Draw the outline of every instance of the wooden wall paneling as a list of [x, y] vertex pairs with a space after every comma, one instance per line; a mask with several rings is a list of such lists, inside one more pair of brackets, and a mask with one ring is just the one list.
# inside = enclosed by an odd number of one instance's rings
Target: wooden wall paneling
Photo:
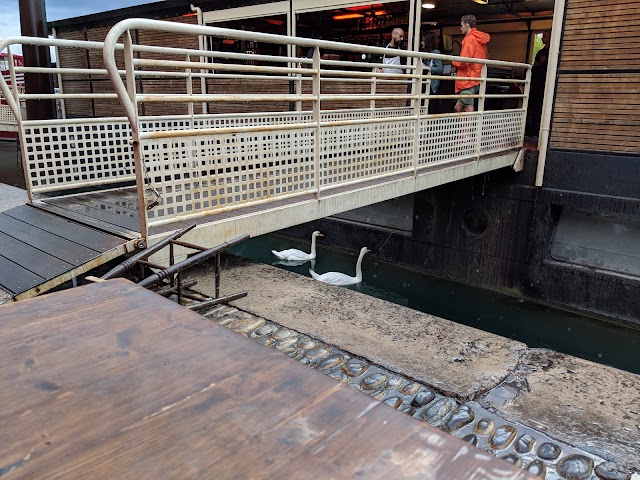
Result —
[[640, 2], [633, 0], [602, 0], [596, 3], [586, 0], [568, 0], [567, 10], [560, 55], [558, 79], [551, 132], [551, 148], [627, 153], [639, 153], [640, 148], [640, 40], [635, 31], [640, 24]]

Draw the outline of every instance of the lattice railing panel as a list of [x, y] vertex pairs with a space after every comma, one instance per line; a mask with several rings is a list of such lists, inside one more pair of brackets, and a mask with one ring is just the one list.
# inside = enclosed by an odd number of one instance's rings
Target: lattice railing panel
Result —
[[479, 116], [453, 116], [429, 118], [420, 120], [420, 137], [418, 149], [418, 166], [422, 166], [445, 161], [467, 158], [476, 154], [477, 131]]
[[391, 121], [383, 123], [365, 124], [321, 128], [320, 147], [320, 187], [336, 186], [345, 183], [372, 178], [376, 176], [399, 172], [412, 167], [412, 153], [414, 133], [414, 124], [410, 121]]
[[131, 137], [131, 131], [128, 121], [107, 121], [103, 123], [90, 123], [77, 120], [68, 121], [64, 124], [43, 125], [29, 125], [24, 127], [24, 158], [27, 163], [28, 179], [33, 193], [55, 190], [59, 188], [78, 188], [83, 186], [135, 180], [135, 170], [132, 150], [129, 141]]
[[15, 118], [9, 105], [0, 105], [0, 123], [12, 124], [13, 125], [17, 124], [16, 118]]
[[160, 204], [147, 212], [151, 224], [164, 220], [204, 211], [215, 212], [253, 204], [262, 203], [293, 195], [315, 191], [315, 176], [313, 171], [315, 140], [315, 128], [306, 128], [298, 130], [227, 134], [146, 141], [143, 150], [145, 165], [148, 169], [150, 182], [160, 195]]
[[281, 113], [252, 114], [216, 115], [196, 115], [192, 120], [190, 116], [185, 116], [174, 118], [161, 118], [147, 119], [143, 117], [140, 119], [141, 131], [145, 132], [152, 131], [183, 130], [228, 127], [255, 126], [256, 125], [276, 125], [309, 122], [313, 116], [307, 112], [283, 112]]
[[522, 146], [522, 142], [525, 125], [526, 115], [525, 111], [511, 111], [501, 112], [497, 112], [485, 113], [483, 118], [480, 154], [486, 154]]

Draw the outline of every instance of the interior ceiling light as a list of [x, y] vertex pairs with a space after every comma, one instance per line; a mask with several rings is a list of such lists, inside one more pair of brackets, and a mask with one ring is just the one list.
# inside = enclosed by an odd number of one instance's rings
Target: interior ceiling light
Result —
[[341, 20], [359, 18], [363, 18], [364, 16], [363, 14], [355, 13], [348, 13], [350, 14], [346, 14], [334, 15], [332, 18], [335, 20]]
[[363, 5], [350, 7], [346, 7], [345, 10], [352, 11], [360, 11], [364, 10], [368, 11], [372, 9], [373, 8], [381, 8], [385, 5], [381, 4], [375, 4], [371, 5]]
[[470, 0], [478, 4], [485, 5], [489, 3], [489, 0]]
[[429, 9], [434, 9], [436, 7], [435, 4], [431, 3], [424, 3], [423, 5], [422, 3], [422, 8]]

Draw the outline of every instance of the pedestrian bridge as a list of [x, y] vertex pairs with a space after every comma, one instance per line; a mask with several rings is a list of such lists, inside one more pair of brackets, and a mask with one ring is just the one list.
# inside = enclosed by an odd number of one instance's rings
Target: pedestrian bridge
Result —
[[[434, 105], [458, 98], [452, 94], [431, 94], [430, 81], [453, 82], [454, 76], [432, 74], [422, 61], [434, 57], [446, 62], [460, 57], [401, 51], [394, 52], [403, 58], [404, 74], [373, 73], [386, 49], [381, 48], [153, 20], [128, 19], [113, 27], [103, 42], [18, 37], [1, 41], [0, 48], [9, 52], [15, 44], [48, 45], [57, 54], [56, 68], [13, 67], [11, 74], [53, 74], [57, 80], [57, 94], [25, 93], [11, 90], [3, 78], [0, 85], [18, 125], [30, 205], [126, 239], [152, 243], [189, 223], [198, 223], [185, 240], [209, 247], [245, 233], [255, 236], [515, 164], [523, 144], [530, 73], [530, 65], [478, 60], [483, 66], [475, 113], [432, 113]], [[56, 100], [59, 118], [44, 120], [22, 120], [19, 107], [22, 101]], [[250, 45], [253, 41], [269, 45], [272, 56], [216, 49], [211, 46]], [[173, 38], [192, 38], [194, 48], [166, 45]], [[83, 68], [71, 60], [86, 57]], [[299, 56], [300, 52], [314, 52], [309, 58]]]

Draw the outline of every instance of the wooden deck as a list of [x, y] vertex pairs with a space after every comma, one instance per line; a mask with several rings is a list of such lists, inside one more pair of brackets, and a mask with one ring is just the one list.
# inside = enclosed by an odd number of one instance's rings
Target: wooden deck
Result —
[[125, 280], [117, 279], [59, 292], [15, 304], [0, 306], [0, 406], [0, 474], [12, 479], [59, 479], [76, 478], [107, 479], [210, 478], [219, 479], [342, 478], [533, 479], [526, 472], [325, 376]]
[[81, 224], [26, 205], [22, 205], [0, 213], [0, 287], [16, 299], [27, 298], [48, 290], [133, 249], [133, 241], [85, 226]]

